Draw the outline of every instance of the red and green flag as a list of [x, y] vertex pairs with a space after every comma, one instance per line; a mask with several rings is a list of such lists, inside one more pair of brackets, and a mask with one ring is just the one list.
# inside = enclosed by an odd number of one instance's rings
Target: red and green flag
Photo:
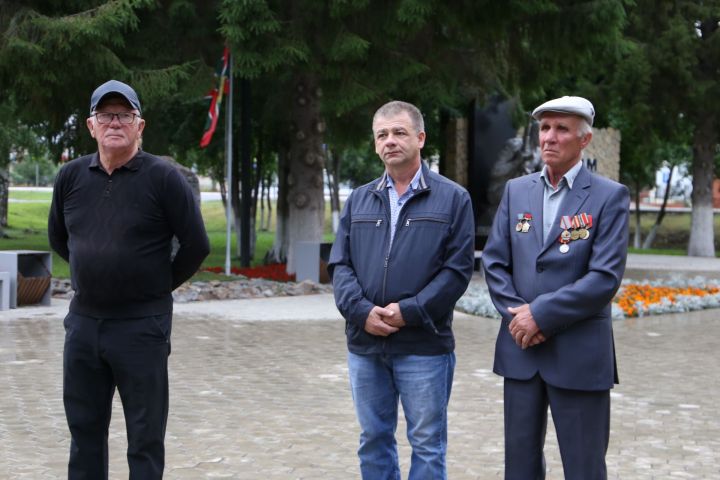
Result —
[[220, 112], [220, 108], [224, 94], [228, 93], [229, 89], [229, 84], [228, 80], [229, 56], [230, 55], [228, 47], [225, 47], [217, 69], [215, 75], [217, 86], [210, 91], [207, 98], [211, 99], [207, 119], [203, 135], [200, 142], [200, 147], [204, 148], [208, 146], [211, 140], [216, 128]]

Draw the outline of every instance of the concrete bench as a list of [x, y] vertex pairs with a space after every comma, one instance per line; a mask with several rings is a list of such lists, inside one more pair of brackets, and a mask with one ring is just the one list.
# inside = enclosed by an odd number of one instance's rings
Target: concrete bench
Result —
[[294, 246], [294, 263], [296, 275], [296, 281], [299, 282], [308, 279], [315, 282], [325, 283], [329, 283], [329, 277], [326, 269], [332, 244], [319, 242], [305, 241], [297, 241]]
[[10, 276], [9, 272], [0, 272], [0, 311], [9, 310], [10, 308]]
[[[9, 286], [9, 308], [17, 308], [18, 302], [18, 272], [27, 277], [36, 277], [51, 274], [52, 270], [52, 256], [50, 252], [45, 251], [23, 250], [4, 250], [0, 252], [0, 272], [7, 272], [9, 275], [8, 288]], [[44, 293], [38, 304], [47, 306], [51, 304], [52, 287], [50, 286]]]

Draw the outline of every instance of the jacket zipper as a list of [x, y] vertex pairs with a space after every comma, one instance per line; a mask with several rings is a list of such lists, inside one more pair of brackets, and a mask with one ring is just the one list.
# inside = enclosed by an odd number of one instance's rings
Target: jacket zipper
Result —
[[372, 220], [374, 219], [363, 220], [365, 219], [360, 219], [358, 220], [352, 220], [351, 223], [375, 223], [375, 225], [378, 229], [380, 227], [383, 221], [382, 219]]
[[382, 301], [383, 307], [385, 304], [386, 281], [387, 277], [388, 269], [390, 254], [389, 250], [385, 256], [384, 263], [384, 271], [382, 287]]
[[[384, 261], [384, 270], [382, 290], [382, 302], [384, 306], [386, 299], [386, 282], [389, 265], [390, 254], [393, 244], [397, 241], [396, 237], [393, 242], [389, 245]], [[426, 190], [416, 194], [409, 198], [404, 207], [403, 210], [407, 209], [409, 204], [422, 195], [426, 192]], [[412, 219], [408, 218], [405, 223], [408, 227]], [[397, 225], [396, 223], [396, 227], [395, 236], [398, 232]], [[384, 204], [385, 199], [381, 196], [382, 200]], [[388, 212], [389, 210], [389, 205], [386, 205]]]
[[[384, 269], [382, 289], [382, 304], [386, 305], [386, 283], [390, 257], [392, 246], [392, 242], [388, 247], [386, 255], [384, 259]], [[409, 198], [405, 205], [404, 209], [406, 209], [408, 204], [428, 190], [425, 190], [416, 194]], [[381, 201], [385, 206], [389, 219], [389, 206], [382, 195], [379, 195]], [[382, 344], [382, 350], [384, 353], [387, 349], [388, 337], [384, 337]], [[382, 222], [381, 218], [376, 224], [376, 228], [380, 226]], [[408, 226], [411, 219], [407, 219], [406, 225]], [[397, 233], [397, 224], [396, 226], [396, 235]]]
[[449, 222], [440, 219], [429, 217], [418, 217], [414, 218], [408, 218], [405, 223], [405, 227], [407, 227], [411, 226], [411, 222], [420, 221], [430, 221], [438, 223], [447, 223]]

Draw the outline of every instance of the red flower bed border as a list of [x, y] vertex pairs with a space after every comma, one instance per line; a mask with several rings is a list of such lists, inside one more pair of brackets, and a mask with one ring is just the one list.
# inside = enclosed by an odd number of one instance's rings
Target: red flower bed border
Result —
[[[274, 281], [284, 282], [295, 281], [295, 275], [288, 275], [286, 269], [286, 264], [271, 264], [267, 265], [261, 265], [253, 267], [240, 268], [238, 267], [231, 267], [231, 273], [235, 275], [242, 275], [249, 278], [261, 278]], [[226, 273], [224, 267], [206, 267], [201, 270], [213, 273], [222, 274]]]

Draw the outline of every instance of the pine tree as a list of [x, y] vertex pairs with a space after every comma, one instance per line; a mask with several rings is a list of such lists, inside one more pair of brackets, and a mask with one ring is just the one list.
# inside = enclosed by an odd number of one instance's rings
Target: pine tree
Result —
[[693, 179], [692, 216], [688, 254], [694, 256], [715, 256], [712, 201], [712, 183], [719, 140], [720, 85], [717, 75], [720, 65], [720, 0], [708, 0], [701, 2], [689, 0], [655, 2], [648, 0], [638, 0], [629, 9], [629, 19], [625, 32], [628, 47], [623, 60], [617, 67], [618, 118], [634, 133], [623, 137], [623, 157], [627, 155], [626, 149], [635, 150], [642, 154], [635, 161], [651, 161], [653, 148], [659, 144], [688, 144], [692, 146], [692, 175]]
[[[213, 2], [134, 0], [78, 0], [71, 2], [24, 1], [6, 0], [0, 3], [0, 89], [3, 93], [4, 115], [0, 117], [0, 129], [10, 129], [15, 121], [32, 128], [45, 140], [54, 160], [58, 161], [65, 150], [72, 157], [96, 150], [95, 146], [85, 127], [91, 91], [111, 77], [135, 86], [143, 104], [143, 115], [149, 120], [145, 133], [145, 146], [158, 149], [159, 154], [169, 153], [173, 144], [181, 145], [202, 129], [202, 97], [213, 73], [203, 60], [206, 48], [214, 56], [222, 43], [216, 31], [215, 6]], [[186, 123], [194, 112], [198, 125], [192, 135], [178, 136], [178, 124]], [[7, 147], [0, 142], [0, 170], [7, 167]], [[0, 189], [0, 205], [7, 205], [7, 192]]]
[[[583, 67], [579, 57], [591, 56], [585, 51], [597, 43], [617, 36], [623, 13], [621, 1], [590, 1], [578, 6], [566, 1], [454, 1], [451, 8], [439, 1], [417, 0], [338, 0], [326, 2], [291, 0], [224, 1], [220, 8], [221, 30], [233, 47], [236, 74], [274, 86], [273, 96], [283, 99], [277, 121], [290, 145], [288, 185], [289, 241], [321, 241], [323, 202], [322, 189], [323, 145], [329, 137], [341, 143], [354, 134], [356, 147], [369, 139], [371, 112], [387, 100], [398, 97], [419, 104], [429, 117], [435, 118], [441, 109], [459, 112], [472, 97], [482, 99], [493, 91], [519, 96], [521, 89], [542, 93], [542, 82], [565, 69]], [[567, 22], [568, 12], [582, 16], [584, 23]]]

